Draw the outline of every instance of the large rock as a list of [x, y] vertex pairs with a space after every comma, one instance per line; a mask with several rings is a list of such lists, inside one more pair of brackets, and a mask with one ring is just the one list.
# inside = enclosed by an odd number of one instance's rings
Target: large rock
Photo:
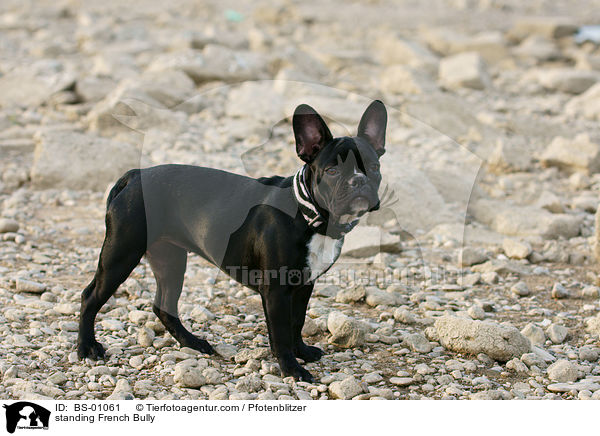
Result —
[[559, 237], [571, 238], [579, 234], [582, 221], [582, 217], [565, 214], [553, 214], [544, 209], [531, 206], [518, 206], [509, 204], [503, 201], [482, 199], [473, 203], [469, 210], [476, 220], [487, 225], [497, 232], [510, 236], [530, 237], [536, 235], [548, 239], [555, 239]]
[[600, 120], [600, 83], [596, 83], [582, 94], [571, 99], [565, 106], [565, 113], [572, 116], [582, 116], [591, 120]]
[[488, 74], [483, 60], [480, 55], [474, 52], [467, 52], [458, 54], [442, 59], [439, 65], [439, 80], [442, 86], [450, 89], [454, 89], [463, 87], [475, 89], [484, 89], [490, 85], [490, 78]]
[[480, 55], [487, 62], [494, 63], [499, 61], [508, 56], [507, 45], [503, 35], [500, 31], [487, 31], [472, 35], [463, 34], [447, 28], [433, 28], [425, 29], [422, 33], [424, 39], [433, 50], [446, 56], [466, 52], [474, 52]]
[[393, 34], [389, 32], [385, 32], [382, 36], [377, 39], [375, 46], [375, 57], [384, 65], [404, 65], [433, 74], [437, 71], [438, 60], [437, 56], [428, 49], [417, 42]]
[[265, 78], [267, 65], [266, 60], [262, 55], [248, 51], [238, 50], [233, 50], [227, 47], [213, 44], [207, 44], [202, 51], [190, 49], [177, 52], [168, 52], [157, 56], [149, 66], [148, 71], [181, 70], [198, 84], [213, 80], [236, 81]]
[[232, 88], [228, 95], [227, 101], [225, 107], [226, 115], [235, 118], [249, 118], [254, 120], [267, 121], [269, 125], [273, 125], [285, 118], [283, 100], [280, 94], [274, 90], [272, 82], [268, 81], [253, 81], [249, 82], [245, 82], [238, 86]]
[[554, 41], [540, 35], [531, 35], [522, 41], [520, 45], [512, 50], [512, 53], [518, 57], [528, 61], [532, 59], [536, 60], [539, 63], [561, 59], [562, 57], [562, 53]]
[[359, 321], [347, 316], [340, 312], [334, 311], [329, 314], [327, 320], [327, 327], [332, 335], [329, 340], [330, 343], [346, 348], [356, 347], [364, 344], [366, 330], [364, 325]]
[[531, 35], [540, 35], [549, 38], [555, 39], [570, 35], [576, 32], [578, 25], [565, 17], [533, 17], [529, 16], [517, 20], [509, 32], [510, 39], [519, 40]]
[[67, 131], [55, 131], [45, 133], [37, 137], [37, 142], [31, 174], [32, 183], [35, 187], [44, 189], [51, 188], [90, 189], [100, 191], [104, 191], [109, 183], [114, 182], [126, 171], [140, 166], [140, 152], [132, 145], [90, 135]]
[[41, 59], [29, 65], [20, 67], [0, 76], [0, 107], [36, 107], [48, 101], [54, 94], [72, 87], [75, 81], [75, 75], [66, 68], [60, 61], [48, 59]]
[[366, 257], [374, 255], [381, 252], [388, 252], [397, 253], [401, 251], [401, 238], [397, 235], [393, 235], [375, 226], [358, 226], [345, 236], [344, 244], [342, 248], [342, 255], [354, 257]]
[[530, 244], [526, 241], [520, 241], [508, 238], [505, 238], [502, 245], [503, 249], [505, 253], [509, 258], [518, 259], [523, 259], [527, 257], [532, 252], [532, 248]]
[[555, 166], [570, 172], [577, 171], [583, 172], [587, 174], [595, 173], [600, 171], [600, 141], [590, 137], [587, 133], [582, 133], [573, 138], [556, 137], [542, 154], [541, 159], [542, 163], [547, 166]]
[[386, 93], [403, 94], [417, 94], [428, 93], [436, 89], [435, 83], [425, 74], [421, 71], [404, 65], [393, 65], [386, 68], [381, 74], [379, 84], [382, 92]]
[[518, 172], [526, 170], [531, 165], [531, 158], [530, 153], [521, 141], [519, 141], [514, 138], [499, 139], [487, 160], [488, 169], [495, 173], [500, 174], [510, 172]]
[[171, 70], [158, 73], [146, 73], [141, 78], [131, 79], [125, 79], [104, 98], [95, 105], [86, 117], [91, 130], [109, 134], [118, 131], [133, 129], [144, 131], [150, 128], [158, 128], [168, 131], [179, 131], [184, 123], [185, 114], [178, 112], [188, 110], [190, 106], [194, 107], [194, 111], [198, 109], [195, 105], [199, 99], [193, 99], [195, 86], [193, 81], [183, 72]]
[[442, 345], [446, 348], [456, 352], [474, 354], [484, 353], [496, 360], [505, 362], [514, 358], [519, 358], [523, 354], [529, 352], [531, 346], [528, 340], [515, 327], [510, 327], [487, 321], [476, 321], [450, 316], [443, 316], [435, 321], [434, 325]]
[[558, 91], [575, 94], [579, 94], [587, 90], [599, 80], [600, 76], [597, 72], [591, 71], [581, 70], [566, 68], [557, 68], [553, 69], [542, 69], [533, 73], [537, 81], [545, 88], [551, 91]]

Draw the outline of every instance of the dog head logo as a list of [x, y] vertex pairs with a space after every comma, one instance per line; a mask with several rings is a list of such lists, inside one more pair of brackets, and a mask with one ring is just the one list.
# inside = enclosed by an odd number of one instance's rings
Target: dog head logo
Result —
[[50, 411], [34, 403], [22, 401], [23, 402], [17, 402], [10, 405], [4, 405], [6, 417], [6, 426], [8, 433], [14, 433], [16, 428], [25, 429], [48, 429], [50, 415]]

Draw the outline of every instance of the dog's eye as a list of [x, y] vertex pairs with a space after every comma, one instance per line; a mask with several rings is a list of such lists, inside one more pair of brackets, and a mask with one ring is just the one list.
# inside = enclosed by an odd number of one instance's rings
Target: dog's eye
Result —
[[334, 167], [330, 167], [325, 170], [327, 174], [333, 176], [338, 174], [338, 169]]
[[371, 170], [374, 171], [379, 171], [380, 168], [380, 164], [378, 163], [374, 163], [370, 165]]

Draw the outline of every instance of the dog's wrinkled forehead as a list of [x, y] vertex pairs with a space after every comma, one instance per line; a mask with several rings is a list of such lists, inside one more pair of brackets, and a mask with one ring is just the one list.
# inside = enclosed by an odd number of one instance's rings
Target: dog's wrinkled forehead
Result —
[[320, 168], [324, 168], [330, 165], [349, 165], [356, 166], [360, 171], [365, 172], [366, 165], [371, 162], [378, 160], [378, 156], [369, 144], [361, 138], [355, 137], [342, 137], [334, 138], [316, 157], [315, 162]]

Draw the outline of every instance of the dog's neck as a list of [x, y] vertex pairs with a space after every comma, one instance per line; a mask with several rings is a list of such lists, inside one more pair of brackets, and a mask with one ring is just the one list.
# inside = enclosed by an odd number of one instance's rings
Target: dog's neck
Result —
[[305, 164], [294, 176], [292, 182], [294, 195], [301, 213], [310, 228], [317, 233], [331, 237], [335, 239], [341, 239], [357, 225], [360, 220], [357, 219], [345, 224], [331, 220], [331, 214], [326, 210], [319, 206], [314, 197], [310, 182], [312, 174], [309, 165]]

